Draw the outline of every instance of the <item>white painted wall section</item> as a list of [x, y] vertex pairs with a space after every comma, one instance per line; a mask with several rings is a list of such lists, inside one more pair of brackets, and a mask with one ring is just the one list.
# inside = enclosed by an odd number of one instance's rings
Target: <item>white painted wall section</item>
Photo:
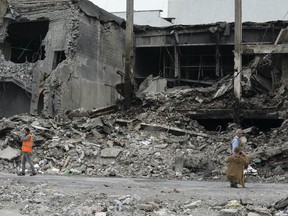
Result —
[[[194, 25], [195, 24], [205, 24], [214, 23], [219, 21], [234, 22], [234, 0], [168, 0], [168, 17], [174, 17], [175, 19], [174, 24]], [[243, 22], [251, 21], [252, 22], [263, 22], [281, 20], [288, 20], [288, 0], [243, 0], [242, 5], [243, 3], [242, 13], [243, 11]]]
[[[166, 20], [161, 17], [161, 10], [149, 10], [145, 11], [134, 11], [134, 23], [137, 25], [147, 25], [155, 27], [160, 27], [171, 26], [172, 24]], [[113, 12], [113, 14], [124, 19], [126, 19], [126, 12]]]

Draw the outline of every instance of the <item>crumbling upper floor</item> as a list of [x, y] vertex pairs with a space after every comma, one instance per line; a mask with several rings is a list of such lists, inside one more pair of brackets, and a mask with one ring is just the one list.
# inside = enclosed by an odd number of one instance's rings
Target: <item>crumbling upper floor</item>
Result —
[[15, 85], [27, 92], [28, 96], [25, 104], [30, 104], [30, 110], [23, 110], [23, 112], [39, 113], [43, 112], [48, 115], [54, 115], [62, 110], [83, 107], [87, 109], [112, 104], [117, 98], [117, 93], [114, 87], [117, 82], [121, 82], [121, 77], [116, 72], [123, 69], [124, 37], [123, 20], [101, 9], [87, 0], [40, 1], [15, 1], [6, 4], [6, 10], [1, 11], [2, 21], [0, 28], [0, 54], [1, 58], [0, 69], [0, 77], [4, 83], [12, 80]]

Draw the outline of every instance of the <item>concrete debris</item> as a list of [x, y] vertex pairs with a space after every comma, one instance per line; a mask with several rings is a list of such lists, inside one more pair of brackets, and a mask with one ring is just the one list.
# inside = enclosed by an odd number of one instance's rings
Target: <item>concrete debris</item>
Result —
[[[184, 116], [173, 115], [169, 112], [169, 117], [165, 115], [165, 109], [159, 107], [140, 113], [135, 112], [136, 108], [130, 111], [137, 114], [137, 118], [128, 118], [127, 111], [120, 111], [116, 113], [95, 118], [90, 118], [86, 116], [69, 118], [64, 114], [53, 119], [46, 119], [39, 117], [24, 115], [13, 116], [1, 122], [1, 128], [10, 128], [1, 131], [1, 148], [14, 147], [17, 136], [24, 126], [31, 126], [32, 134], [37, 137], [33, 153], [34, 163], [38, 173], [68, 175], [107, 176], [125, 176], [167, 178], [199, 180], [219, 180], [226, 181], [223, 172], [225, 165], [224, 159], [229, 155], [230, 142], [236, 131], [230, 126], [231, 130], [219, 132], [209, 131], [195, 121], [186, 121]], [[244, 147], [246, 152], [252, 156], [252, 175], [246, 175], [247, 179], [254, 182], [288, 182], [287, 169], [287, 143], [283, 142], [288, 131], [287, 123], [278, 128], [267, 132], [260, 132], [254, 133], [252, 128], [246, 128], [246, 135], [247, 141]], [[155, 215], [173, 215], [175, 211], [179, 213], [187, 214], [200, 208], [208, 208], [202, 200], [193, 200], [181, 205], [181, 210], [175, 206], [167, 208], [165, 204], [152, 201], [146, 201], [134, 196], [122, 196], [111, 202], [104, 201], [101, 205], [88, 205], [84, 203], [78, 209], [71, 207], [63, 208], [62, 213], [79, 214], [109, 215], [111, 211], [127, 214], [133, 210], [136, 215], [144, 215], [148, 213]], [[209, 210], [209, 215], [242, 215], [249, 214], [268, 215], [269, 211], [258, 208], [246, 208], [238, 200], [231, 202], [217, 210]], [[51, 198], [46, 197], [44, 202], [40, 196], [27, 203], [28, 207], [21, 210], [23, 214], [43, 215], [49, 208], [44, 203]], [[1, 158], [1, 170], [15, 173], [18, 162]], [[286, 203], [282, 201], [275, 205], [275, 212], [284, 215]], [[186, 133], [177, 134], [169, 133], [171, 127]], [[181, 191], [174, 189], [173, 193], [181, 193]], [[259, 175], [253, 175], [254, 168]], [[157, 123], [158, 130], [154, 126], [153, 122]]]
[[199, 207], [202, 203], [202, 201], [200, 200], [198, 200], [196, 201], [183, 206], [184, 208], [193, 209]]
[[287, 209], [288, 205], [288, 196], [287, 198], [280, 200], [274, 205], [274, 208], [278, 210], [281, 209], [282, 210]]
[[[145, 109], [147, 105], [127, 111], [119, 111], [112, 114], [90, 119], [87, 115], [68, 117], [66, 112], [51, 119], [25, 115], [19, 115], [4, 119], [0, 123], [0, 141], [2, 152], [6, 147], [19, 148], [19, 134], [24, 126], [30, 127], [34, 136], [34, 148], [33, 152], [34, 164], [39, 166], [38, 172], [73, 174], [84, 174], [90, 176], [131, 176], [186, 179], [211, 179], [226, 180], [223, 171], [225, 167], [225, 158], [229, 155], [231, 138], [235, 135], [235, 131], [231, 126], [229, 131], [216, 132], [207, 130], [196, 121], [192, 120], [176, 111], [170, 113], [173, 103], [170, 103], [169, 109], [165, 104], [157, 104], [153, 102], [156, 98], [151, 101], [151, 97], [147, 96], [151, 105], [149, 110]], [[247, 178], [251, 178], [255, 181], [280, 182], [288, 182], [287, 173], [287, 159], [288, 145], [285, 141], [285, 136], [288, 132], [288, 124], [282, 124], [282, 126], [264, 133], [253, 127], [244, 128], [246, 140], [244, 148], [253, 162], [246, 171]], [[16, 170], [17, 164], [13, 162], [12, 157], [7, 158], [3, 157], [2, 161], [8, 158], [12, 163], [1, 163], [1, 170], [11, 171]], [[180, 102], [186, 93], [177, 91], [173, 94], [179, 99], [174, 100], [174, 104]], [[137, 119], [129, 117], [137, 115]], [[81, 113], [90, 113], [82, 110]], [[130, 116], [130, 112], [135, 114]], [[76, 111], [72, 113], [80, 113]]]
[[244, 175], [245, 173], [246, 175], [249, 174], [256, 175], [254, 176], [258, 175], [257, 170], [251, 167], [253, 166], [249, 165], [248, 166], [244, 171]]
[[226, 216], [240, 216], [239, 211], [240, 210], [234, 209], [223, 209], [219, 212], [221, 212], [221, 215]]
[[9, 160], [9, 161], [16, 158], [20, 155], [20, 150], [11, 148], [10, 146], [9, 146], [4, 149], [5, 150], [0, 151], [0, 159]]
[[105, 148], [107, 149], [103, 149], [101, 152], [101, 157], [106, 158], [117, 158], [119, 154], [120, 154], [122, 150], [117, 148]]
[[[19, 136], [24, 127], [29, 127], [34, 137], [33, 160], [38, 173], [64, 175], [111, 176], [141, 177], [189, 180], [197, 180], [226, 181], [225, 172], [225, 159], [230, 153], [231, 140], [240, 126], [234, 123], [230, 123], [226, 126], [209, 122], [209, 119], [216, 119], [220, 117], [224, 120], [234, 117], [235, 111], [231, 102], [233, 98], [231, 87], [232, 77], [227, 76], [211, 87], [183, 88], [174, 88], [155, 92], [155, 86], [148, 91], [142, 91], [140, 100], [128, 109], [121, 109], [121, 104], [100, 110], [86, 110], [82, 109], [63, 111], [52, 118], [22, 114], [0, 120], [0, 149], [2, 153], [0, 160], [0, 170], [15, 173], [19, 164], [15, 153], [8, 157], [5, 151], [19, 148]], [[246, 171], [246, 177], [249, 181], [262, 182], [288, 183], [287, 171], [288, 149], [287, 137], [288, 133], [288, 124], [285, 120], [279, 127], [268, 130], [264, 130], [259, 127], [244, 124], [243, 132], [245, 136], [242, 140], [244, 148], [251, 160], [251, 164]], [[198, 200], [190, 200], [183, 204], [171, 207], [156, 200], [144, 200], [133, 195], [119, 197], [112, 197], [114, 201], [94, 205], [92, 200], [76, 208], [72, 206], [63, 208], [59, 214], [65, 215], [94, 215], [110, 215], [106, 212], [113, 211], [120, 213], [133, 213], [137, 215], [153, 214], [164, 215], [189, 215], [194, 209], [207, 207], [205, 202]], [[269, 107], [278, 107], [283, 116], [287, 115], [287, 104], [285, 90], [276, 87], [274, 91], [279, 93], [277, 97], [271, 97], [259, 93], [254, 97], [248, 99], [244, 97], [241, 105], [256, 112], [252, 115], [260, 114], [264, 104]], [[271, 215], [270, 209], [252, 208], [236, 200], [221, 207], [216, 214], [225, 215], [244, 215], [251, 213], [262, 215]], [[27, 202], [27, 206], [20, 211], [24, 214], [45, 215], [50, 209], [39, 196]], [[246, 92], [253, 95], [266, 85], [259, 80], [255, 91], [255, 84], [250, 75], [251, 84]], [[274, 207], [276, 213], [285, 212], [288, 206], [281, 202]], [[251, 115], [247, 110], [241, 114], [246, 117]], [[172, 193], [182, 193], [176, 187]], [[63, 194], [54, 194], [54, 196], [64, 198]], [[17, 193], [24, 193], [22, 188], [18, 189]], [[36, 186], [31, 193], [38, 192]], [[35, 204], [43, 206], [38, 208]], [[48, 190], [49, 186], [43, 186]]]

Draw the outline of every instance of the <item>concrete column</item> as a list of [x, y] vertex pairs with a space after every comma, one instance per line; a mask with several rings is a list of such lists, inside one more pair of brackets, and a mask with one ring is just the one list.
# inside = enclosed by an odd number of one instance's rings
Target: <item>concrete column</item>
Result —
[[134, 8], [134, 0], [127, 0], [126, 3], [127, 4], [126, 11], [126, 38], [125, 59], [125, 64], [124, 85], [124, 96], [125, 106], [127, 109], [130, 105], [132, 97], [132, 82], [131, 82], [133, 59], [133, 38]]
[[174, 40], [175, 38], [174, 47], [174, 65], [175, 63], [174, 70], [174, 77], [177, 77], [179, 81], [180, 78], [181, 80], [180, 67], [179, 54], [178, 49], [179, 39], [178, 34], [175, 30], [174, 35]]
[[219, 50], [220, 36], [218, 30], [216, 33], [217, 40], [216, 38], [217, 42], [216, 40], [216, 52], [215, 56], [216, 62], [216, 76], [219, 77], [220, 77], [220, 48]]
[[179, 59], [179, 55], [177, 45], [176, 43], [174, 46], [174, 59], [175, 63], [174, 72], [174, 77], [178, 77], [179, 80], [180, 78], [180, 72]]
[[33, 71], [32, 87], [32, 91], [30, 103], [30, 114], [35, 115], [39, 114], [38, 113], [37, 111], [38, 111], [39, 91], [40, 79], [40, 74], [39, 65], [36, 63], [35, 67]]
[[238, 100], [240, 102], [241, 97], [242, 93], [241, 84], [241, 79], [242, 73], [241, 75], [242, 63], [242, 0], [235, 0], [235, 41], [234, 60], [234, 92], [235, 96]]

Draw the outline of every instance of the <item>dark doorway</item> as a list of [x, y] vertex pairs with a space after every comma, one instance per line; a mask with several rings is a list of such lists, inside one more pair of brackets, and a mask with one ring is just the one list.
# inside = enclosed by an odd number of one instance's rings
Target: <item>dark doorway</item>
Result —
[[31, 94], [27, 92], [15, 84], [11, 82], [0, 82], [0, 101], [1, 99], [0, 107], [1, 117], [7, 117], [23, 113], [29, 113], [30, 111], [30, 102]]
[[37, 113], [40, 115], [42, 113], [44, 106], [44, 96], [43, 91], [42, 91], [39, 96], [38, 103]]
[[209, 131], [226, 131], [228, 127], [228, 123], [234, 122], [233, 121], [233, 119], [197, 119], [197, 121], [200, 125], [204, 126], [205, 129]]

